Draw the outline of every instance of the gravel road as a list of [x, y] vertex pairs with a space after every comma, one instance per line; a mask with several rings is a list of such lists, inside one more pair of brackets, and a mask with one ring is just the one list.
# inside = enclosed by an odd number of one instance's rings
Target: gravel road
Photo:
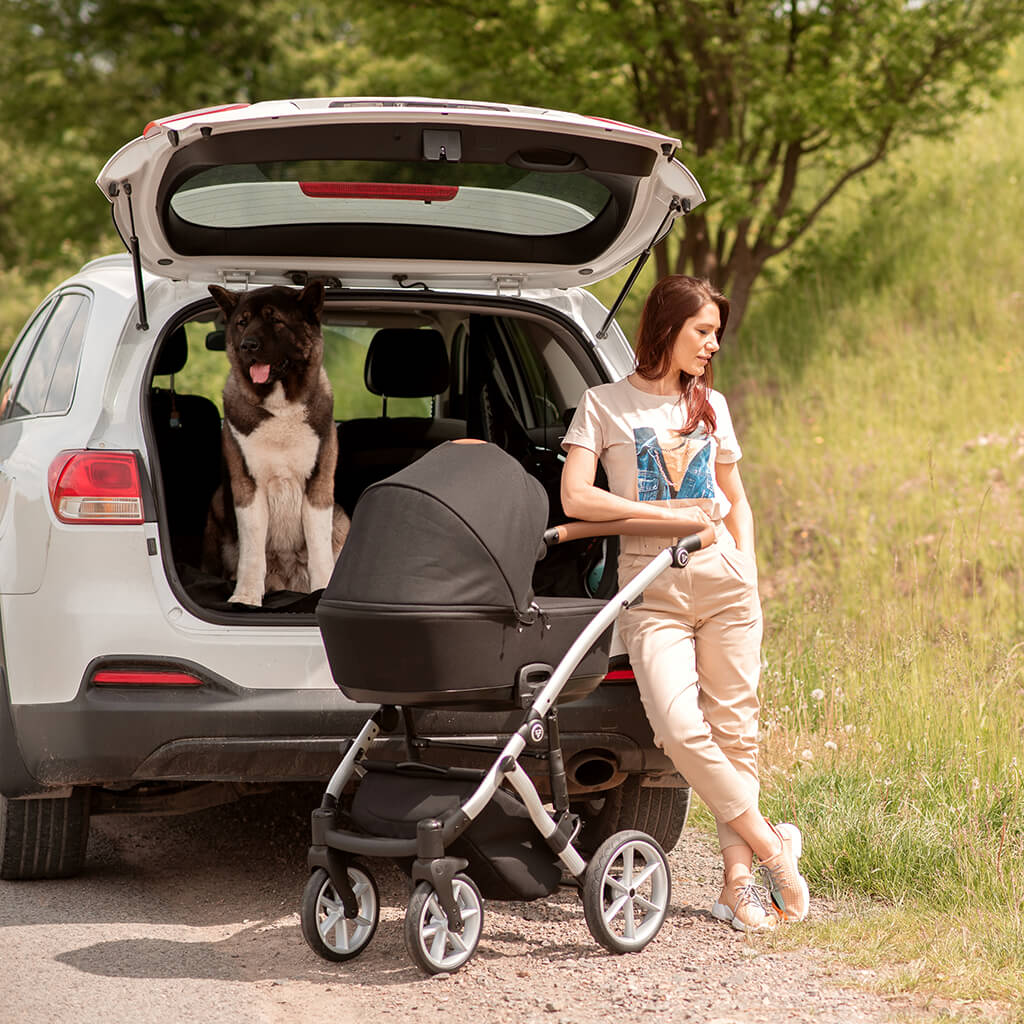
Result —
[[[401, 935], [407, 888], [403, 877], [387, 862], [370, 862], [382, 892], [381, 926], [367, 951], [349, 965], [332, 965], [313, 955], [301, 937], [298, 920], [310, 810], [319, 796], [306, 790], [245, 799], [235, 805], [177, 818], [106, 817], [94, 819], [86, 873], [65, 882], [0, 883], [0, 1021], [4, 1024], [166, 1024], [190, 1019], [207, 1024], [302, 1022], [306, 1024], [435, 1024], [440, 1013], [450, 1024], [586, 1024], [613, 1019], [659, 1022], [698, 1021], [714, 1024], [767, 1024], [809, 1021], [842, 1024], [927, 1018], [907, 1003], [894, 1004], [867, 990], [870, 972], [854, 972], [813, 951], [781, 952], [763, 942], [752, 944], [709, 916], [719, 874], [719, 862], [708, 838], [689, 830], [671, 856], [674, 889], [672, 910], [657, 939], [640, 955], [617, 957], [603, 951], [588, 934], [578, 896], [569, 889], [544, 902], [521, 904], [487, 903], [481, 943], [474, 959], [456, 975], [426, 978], [408, 961]], [[830, 911], [815, 903], [812, 914]]]

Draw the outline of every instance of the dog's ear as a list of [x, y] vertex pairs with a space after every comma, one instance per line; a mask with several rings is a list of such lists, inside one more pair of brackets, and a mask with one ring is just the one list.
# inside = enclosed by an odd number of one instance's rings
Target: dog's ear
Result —
[[323, 281], [316, 280], [311, 282], [304, 287], [299, 297], [298, 301], [306, 320], [311, 323], [319, 324], [324, 302], [325, 291]]
[[210, 284], [207, 288], [223, 311], [227, 319], [230, 320], [241, 298], [241, 293], [233, 292], [227, 290], [219, 286]]

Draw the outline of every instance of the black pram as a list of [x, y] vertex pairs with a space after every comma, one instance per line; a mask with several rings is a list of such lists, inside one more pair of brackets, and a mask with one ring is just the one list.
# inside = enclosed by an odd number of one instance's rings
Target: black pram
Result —
[[[651, 837], [639, 831], [619, 832], [602, 843], [588, 864], [573, 845], [580, 821], [571, 813], [554, 706], [590, 693], [606, 675], [611, 631], [619, 612], [668, 566], [683, 564], [707, 537], [697, 535], [667, 549], [610, 601], [533, 596], [532, 569], [550, 546], [575, 537], [651, 531], [651, 523], [569, 524], [545, 531], [548, 507], [545, 491], [514, 459], [492, 444], [451, 441], [364, 492], [356, 508], [350, 533], [316, 611], [333, 677], [347, 697], [380, 705], [354, 740], [348, 741], [313, 822], [310, 869], [301, 915], [303, 934], [315, 952], [337, 962], [357, 956], [372, 939], [380, 913], [376, 882], [354, 856], [394, 858], [416, 883], [405, 916], [405, 942], [413, 959], [428, 973], [455, 971], [472, 957], [481, 934], [484, 898], [529, 900], [548, 896], [567, 878], [581, 890], [587, 924], [596, 940], [612, 952], [639, 951], [659, 932], [670, 902], [671, 882], [665, 854]], [[419, 706], [523, 712], [523, 720], [486, 772], [418, 763], [409, 709]], [[528, 746], [546, 745], [553, 810], [549, 812], [518, 758]], [[375, 737], [402, 724], [406, 730], [409, 763], [376, 762], [368, 758]], [[350, 810], [342, 811], [339, 797], [355, 781]]]

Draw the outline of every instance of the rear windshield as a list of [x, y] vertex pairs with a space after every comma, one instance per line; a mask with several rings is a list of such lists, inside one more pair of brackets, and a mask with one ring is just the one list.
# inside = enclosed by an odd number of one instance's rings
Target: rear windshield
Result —
[[619, 236], [632, 211], [638, 184], [652, 172], [656, 153], [646, 147], [609, 139], [482, 125], [445, 125], [444, 130], [412, 123], [309, 126], [211, 135], [182, 148], [169, 159], [157, 200], [169, 243], [182, 255], [289, 256], [581, 264], [596, 258]]
[[557, 235], [587, 227], [605, 208], [612, 196], [607, 186], [582, 173], [537, 171], [507, 166], [436, 162], [396, 163], [380, 161], [308, 161], [234, 165], [203, 170], [181, 184], [169, 200], [172, 211], [185, 222], [203, 227], [228, 229], [297, 224], [379, 224], [425, 226], [537, 236]]

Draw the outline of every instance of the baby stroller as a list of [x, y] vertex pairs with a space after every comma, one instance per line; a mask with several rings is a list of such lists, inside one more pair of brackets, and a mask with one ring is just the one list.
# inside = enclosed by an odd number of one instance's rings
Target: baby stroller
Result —
[[[656, 576], [714, 538], [709, 530], [667, 548], [608, 603], [586, 598], [533, 598], [532, 568], [552, 545], [587, 536], [655, 532], [646, 522], [568, 523], [547, 530], [548, 501], [542, 486], [512, 458], [493, 444], [451, 441], [364, 492], [354, 514], [351, 531], [316, 611], [333, 677], [349, 698], [378, 705], [354, 740], [347, 741], [319, 809], [313, 812], [308, 881], [300, 913], [303, 936], [314, 951], [332, 962], [353, 959], [367, 947], [379, 922], [377, 882], [357, 857], [394, 859], [415, 883], [405, 916], [404, 939], [412, 959], [427, 973], [452, 972], [472, 958], [481, 935], [484, 899], [533, 900], [552, 894], [567, 876], [581, 892], [586, 922], [596, 941], [613, 953], [638, 952], [658, 934], [670, 903], [671, 883], [666, 856], [655, 840], [641, 831], [622, 831], [605, 840], [587, 862], [573, 844], [581, 823], [571, 811], [558, 731], [557, 705], [589, 694], [606, 675], [612, 628], [617, 617]], [[420, 760], [425, 741], [415, 735], [413, 709], [424, 708], [522, 713], [522, 720], [486, 770], [438, 766]], [[403, 725], [408, 762], [371, 759], [373, 741]], [[538, 755], [548, 764], [551, 812], [519, 758]], [[355, 784], [350, 807], [340, 799]]]

